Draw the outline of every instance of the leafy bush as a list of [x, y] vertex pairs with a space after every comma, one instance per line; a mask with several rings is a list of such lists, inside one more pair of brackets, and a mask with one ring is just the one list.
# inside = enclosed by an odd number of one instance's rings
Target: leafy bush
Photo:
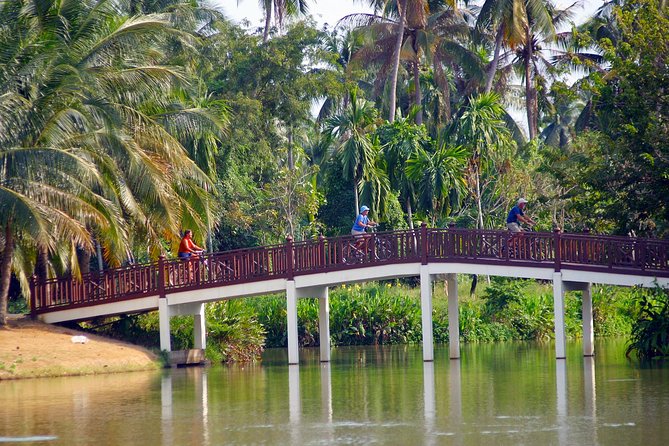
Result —
[[636, 296], [640, 306], [638, 318], [633, 324], [630, 342], [626, 350], [626, 354], [629, 358], [633, 353], [639, 360], [648, 360], [657, 357], [664, 357], [669, 356], [669, 291], [659, 288], [650, 290], [636, 289]]

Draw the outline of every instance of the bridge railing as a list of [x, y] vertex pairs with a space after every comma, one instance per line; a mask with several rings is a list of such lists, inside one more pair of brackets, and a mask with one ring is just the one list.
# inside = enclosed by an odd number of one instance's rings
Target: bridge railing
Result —
[[275, 277], [285, 277], [289, 269], [286, 251], [286, 245], [276, 245], [265, 247], [242, 249], [220, 253], [205, 254], [193, 260], [173, 259], [164, 261], [165, 273], [165, 291], [171, 292], [214, 287], [227, 284], [251, 282]]
[[408, 262], [420, 259], [420, 232], [416, 230], [402, 230], [404, 231], [380, 232], [369, 233], [362, 242], [360, 236], [342, 236], [303, 241], [293, 244], [293, 274], [305, 274], [323, 271], [332, 271], [352, 268], [357, 266]]
[[429, 229], [424, 226], [413, 230], [371, 233], [362, 244], [360, 238], [344, 236], [294, 242], [290, 240], [285, 244], [208, 254], [189, 260], [174, 259], [95, 272], [85, 275], [79, 281], [69, 278], [51, 279], [39, 284], [34, 280], [31, 286], [31, 307], [33, 314], [62, 309], [155, 295], [277, 278], [291, 278], [297, 275], [395, 263], [443, 261], [552, 268], [557, 272], [563, 267], [588, 271], [617, 272], [623, 274], [650, 274], [669, 277], [669, 241], [662, 240], [576, 234], [525, 232], [519, 235], [503, 230], [476, 230], [451, 227]]
[[157, 272], [157, 263], [133, 265], [83, 275], [80, 281], [72, 278], [53, 278], [37, 285], [35, 277], [31, 286], [31, 305], [35, 311], [72, 306], [81, 306], [94, 305], [106, 301], [137, 298], [146, 295], [157, 294], [159, 288]]
[[669, 241], [664, 240], [591, 235], [587, 234], [560, 234], [561, 252], [560, 264], [576, 266], [585, 270], [600, 270], [604, 269], [626, 271], [669, 274]]

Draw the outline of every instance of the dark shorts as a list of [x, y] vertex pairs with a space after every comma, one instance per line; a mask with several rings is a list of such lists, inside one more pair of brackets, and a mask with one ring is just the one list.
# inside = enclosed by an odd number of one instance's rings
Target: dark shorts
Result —
[[192, 253], [180, 252], [179, 251], [178, 256], [181, 259], [187, 259], [191, 257], [192, 255]]

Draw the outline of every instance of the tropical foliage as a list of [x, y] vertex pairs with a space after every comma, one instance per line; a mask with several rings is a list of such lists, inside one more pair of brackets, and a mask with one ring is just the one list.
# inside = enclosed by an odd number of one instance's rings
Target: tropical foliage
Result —
[[[244, 29], [196, 0], [134, 1], [96, 0], [9, 0], [0, 3], [0, 325], [5, 323], [9, 299], [26, 299], [31, 278], [76, 277], [98, 268], [173, 255], [181, 231], [188, 228], [212, 251], [346, 232], [359, 206], [365, 203], [387, 228], [414, 227], [419, 221], [487, 228], [501, 228], [510, 204], [523, 195], [545, 230], [556, 225], [568, 230], [664, 237], [669, 235], [669, 176], [666, 98], [669, 20], [665, 3], [654, 0], [615, 0], [604, 4], [594, 16], [569, 25], [572, 10], [557, 8], [552, 0], [489, 0], [474, 6], [471, 2], [412, 0], [367, 1], [372, 13], [346, 16], [335, 28], [316, 29], [308, 16], [316, 3], [306, 1], [264, 0], [259, 4], [266, 20], [262, 29]], [[545, 300], [534, 301], [537, 316], [544, 313]], [[522, 320], [505, 321], [529, 331]], [[534, 337], [544, 337], [544, 328], [534, 327]], [[518, 107], [525, 118], [514, 120]]]

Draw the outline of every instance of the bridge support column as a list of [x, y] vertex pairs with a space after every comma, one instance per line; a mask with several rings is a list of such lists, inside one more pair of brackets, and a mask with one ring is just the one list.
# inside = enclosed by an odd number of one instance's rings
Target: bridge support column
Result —
[[323, 291], [324, 296], [319, 296], [319, 333], [320, 355], [320, 362], [330, 362], [330, 340], [329, 317], [329, 292], [326, 286]]
[[286, 283], [287, 309], [287, 326], [288, 348], [288, 358], [289, 364], [299, 364], [298, 338], [297, 321], [297, 292], [294, 280], [288, 280]]
[[553, 275], [554, 310], [555, 336], [556, 359], [564, 359], [566, 355], [565, 314], [565, 306], [564, 301], [565, 293], [565, 289], [562, 278], [562, 273], [556, 271]]
[[582, 308], [583, 330], [583, 352], [584, 356], [589, 357], [594, 356], [594, 333], [593, 314], [591, 284], [587, 283], [582, 291]]
[[434, 357], [433, 350], [433, 329], [432, 312], [433, 308], [432, 301], [432, 279], [427, 265], [421, 265], [420, 270], [421, 307], [422, 325], [423, 349], [423, 357], [424, 361], [433, 361]]
[[460, 359], [459, 328], [459, 308], [458, 293], [457, 274], [453, 273], [451, 274], [447, 274], [448, 288], [448, 308], [449, 326], [449, 355], [450, 359]]
[[170, 308], [166, 298], [158, 298], [159, 320], [160, 344], [161, 351], [171, 351], [170, 328], [170, 317], [171, 319]]
[[582, 295], [582, 309], [583, 331], [583, 355], [587, 357], [594, 356], [594, 333], [593, 314], [591, 288], [591, 284], [584, 282], [565, 282], [565, 291], [581, 291]]
[[205, 316], [205, 304], [199, 304], [199, 308], [198, 311], [194, 313], [194, 327], [193, 331], [194, 343], [194, 349], [206, 349], [206, 339]]

